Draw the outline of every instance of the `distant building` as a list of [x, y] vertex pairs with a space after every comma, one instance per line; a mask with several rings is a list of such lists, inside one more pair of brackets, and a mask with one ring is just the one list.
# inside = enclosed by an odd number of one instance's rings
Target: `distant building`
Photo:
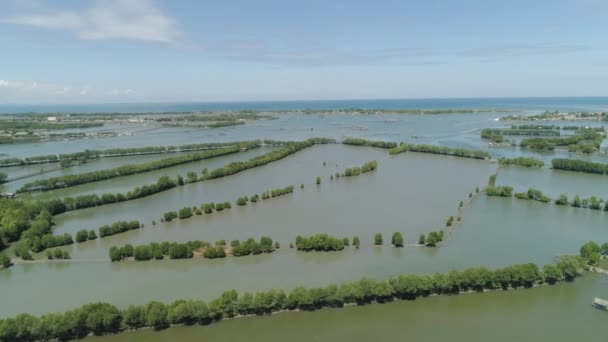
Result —
[[58, 121], [57, 120], [57, 117], [55, 116], [49, 116], [48, 118], [47, 116], [47, 121], [54, 122]]

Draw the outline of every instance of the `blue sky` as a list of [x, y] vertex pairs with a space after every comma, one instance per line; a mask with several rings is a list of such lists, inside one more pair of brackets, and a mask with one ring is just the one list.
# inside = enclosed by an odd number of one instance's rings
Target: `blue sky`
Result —
[[0, 103], [71, 103], [283, 100], [302, 99], [409, 98], [555, 96], [606, 96], [608, 76], [608, 24], [608, 0], [562, 0], [508, 1], [476, 0], [446, 1], [344, 1], [340, 0], [276, 1], [101, 0], [97, 1], [73, 0], [0, 0]]

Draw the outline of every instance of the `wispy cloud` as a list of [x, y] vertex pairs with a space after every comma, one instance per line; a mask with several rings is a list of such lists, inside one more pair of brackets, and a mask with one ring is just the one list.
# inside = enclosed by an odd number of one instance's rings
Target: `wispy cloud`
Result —
[[149, 0], [98, 0], [91, 7], [81, 11], [70, 10], [43, 12], [36, 10], [31, 13], [17, 15], [4, 19], [4, 23], [39, 27], [49, 29], [71, 31], [81, 39], [88, 40], [123, 39], [146, 41], [173, 44], [177, 44], [180, 33], [176, 26], [176, 22], [168, 16], [153, 2]]

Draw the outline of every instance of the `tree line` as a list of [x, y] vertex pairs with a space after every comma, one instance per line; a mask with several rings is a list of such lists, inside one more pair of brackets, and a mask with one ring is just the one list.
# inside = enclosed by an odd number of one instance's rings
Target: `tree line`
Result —
[[554, 264], [547, 264], [542, 269], [534, 263], [517, 264], [493, 270], [483, 267], [476, 267], [429, 275], [396, 275], [384, 280], [365, 278], [354, 281], [320, 287], [308, 288], [299, 286], [287, 292], [279, 289], [238, 294], [236, 290], [225, 291], [217, 298], [207, 303], [201, 300], [178, 300], [170, 304], [152, 301], [144, 305], [132, 305], [122, 310], [112, 304], [99, 302], [89, 304], [61, 313], [52, 313], [38, 317], [26, 314], [0, 320], [0, 341], [36, 341], [56, 339], [65, 340], [82, 338], [90, 334], [101, 335], [148, 327], [160, 330], [176, 325], [208, 324], [243, 315], [265, 315], [286, 310], [315, 310], [328, 307], [339, 308], [350, 304], [363, 305], [401, 300], [413, 300], [431, 295], [455, 295], [466, 291], [505, 290], [574, 280], [582, 266], [578, 257], [562, 257]]
[[104, 170], [100, 170], [79, 174], [61, 176], [46, 179], [42, 179], [27, 183], [17, 190], [18, 192], [41, 191], [46, 191], [60, 188], [64, 188], [89, 183], [156, 170], [178, 165], [226, 155], [240, 152], [242, 148], [250, 148], [257, 147], [258, 143], [251, 143], [247, 145], [239, 145], [199, 152], [157, 160], [145, 163], [120, 166], [116, 168]]
[[552, 168], [558, 170], [562, 170], [578, 172], [600, 174], [604, 174], [608, 173], [608, 164], [572, 159], [560, 158], [552, 159]]
[[393, 142], [379, 141], [370, 140], [358, 138], [346, 138], [342, 140], [342, 144], [349, 145], [362, 146], [366, 146], [380, 148], [391, 149], [397, 147], [397, 143]]
[[130, 148], [116, 148], [101, 150], [87, 150], [73, 153], [54, 155], [56, 154], [35, 156], [23, 158], [10, 158], [0, 159], [0, 167], [46, 163], [52, 163], [62, 161], [83, 161], [113, 157], [120, 157], [137, 155], [188, 152], [211, 149], [215, 149], [228, 146], [243, 145], [247, 145], [255, 143], [260, 144], [262, 141], [234, 141], [236, 142], [187, 144], [176, 146], [154, 146]]
[[[194, 215], [210, 214], [216, 211], [222, 211], [225, 209], [229, 209], [232, 207], [229, 201], [216, 203], [210, 202], [201, 204], [200, 209], [196, 207], [185, 207], [177, 211], [173, 211], [165, 212], [161, 221], [169, 222], [177, 218], [182, 219], [186, 219], [191, 217]], [[235, 203], [238, 206], [243, 206], [250, 202], [254, 203], [258, 201], [281, 196], [286, 194], [293, 193], [294, 189], [294, 186], [286, 186], [288, 187], [274, 189], [263, 192], [261, 197], [257, 194], [250, 196], [246, 196], [238, 197]]]
[[345, 170], [341, 176], [344, 177], [358, 176], [358, 175], [376, 170], [378, 165], [377, 161], [373, 160], [365, 163], [361, 167], [357, 167], [347, 168]]
[[508, 166], [512, 165], [526, 167], [537, 168], [541, 168], [544, 166], [544, 162], [538, 159], [529, 157], [525, 157], [507, 158], [504, 157], [499, 159], [499, 165], [504, 166]]
[[[65, 197], [63, 200], [59, 199], [54, 199], [40, 202], [53, 216], [64, 212], [137, 199], [145, 197], [168, 190], [177, 186], [185, 184], [183, 177], [179, 176], [174, 180], [166, 176], [161, 176], [155, 184], [139, 186], [130, 191], [125, 194], [120, 193], [114, 194], [108, 193], [101, 196], [94, 194], [82, 195], [74, 197]], [[332, 139], [320, 138], [311, 138], [301, 142], [275, 142], [285, 146], [281, 149], [276, 151], [272, 151], [264, 155], [253, 158], [246, 162], [230, 163], [223, 167], [209, 172], [204, 170], [203, 174], [208, 175], [200, 178], [198, 180], [206, 180], [225, 176], [240, 172], [253, 167], [262, 166], [266, 164], [283, 158], [289, 155], [316, 144], [324, 144], [336, 142]]]
[[131, 221], [119, 221], [115, 222], [110, 225], [104, 225], [99, 228], [99, 237], [102, 238], [109, 236], [118, 234], [132, 230], [143, 228], [143, 224], [136, 220]]
[[167, 257], [170, 259], [183, 259], [192, 258], [196, 252], [208, 259], [223, 258], [229, 255], [236, 257], [240, 257], [250, 255], [257, 255], [263, 253], [271, 253], [280, 247], [279, 243], [273, 241], [271, 237], [262, 236], [258, 242], [252, 238], [242, 241], [236, 240], [232, 240], [228, 248], [225, 240], [219, 240], [214, 244], [204, 241], [199, 240], [189, 241], [185, 243], [169, 242], [155, 242], [145, 245], [132, 246], [130, 243], [120, 247], [116, 246], [112, 246], [109, 250], [110, 261], [115, 262], [127, 259], [132, 257], [136, 261], [161, 260]]
[[389, 154], [397, 154], [409, 151], [423, 153], [427, 153], [453, 156], [465, 158], [481, 159], [483, 160], [491, 158], [490, 154], [485, 151], [465, 149], [463, 148], [454, 148], [442, 146], [438, 146], [425, 144], [407, 144], [402, 142], [399, 146], [389, 150]]

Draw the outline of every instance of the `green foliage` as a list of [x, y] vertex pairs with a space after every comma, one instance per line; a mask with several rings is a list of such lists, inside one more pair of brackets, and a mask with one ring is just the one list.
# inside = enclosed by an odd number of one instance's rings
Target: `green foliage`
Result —
[[76, 233], [75, 240], [78, 243], [83, 242], [88, 240], [88, 232], [86, 229], [82, 229], [84, 230], [81, 230]]
[[378, 246], [383, 244], [383, 238], [381, 233], [376, 233], [374, 236], [374, 245]]
[[365, 146], [375, 147], [380, 148], [391, 149], [397, 147], [397, 145], [395, 142], [375, 141], [357, 138], [346, 138], [342, 140], [342, 144], [348, 145]]
[[600, 174], [604, 174], [608, 173], [608, 164], [605, 164], [587, 161], [575, 159], [556, 158], [552, 160], [552, 168], [558, 170], [564, 170], [569, 171], [589, 173]]
[[431, 231], [427, 236], [425, 241], [425, 245], [428, 247], [436, 247], [443, 239], [444, 234], [443, 231]]
[[[37, 180], [26, 184], [18, 190], [18, 192], [37, 191], [46, 191], [60, 188], [64, 188], [94, 182], [156, 170], [183, 164], [226, 155], [240, 152], [242, 147], [237, 145], [224, 148], [171, 157], [141, 164], [125, 165], [113, 169], [93, 171], [86, 173], [69, 175]], [[181, 183], [178, 179], [178, 184], [183, 185], [183, 179], [180, 175]]]
[[333, 237], [326, 234], [318, 234], [308, 237], [303, 237], [299, 235], [296, 238], [296, 249], [303, 251], [339, 251], [344, 249], [344, 239]]
[[592, 241], [590, 241], [581, 246], [580, 251], [580, 256], [586, 260], [588, 264], [593, 265], [597, 264], [598, 260], [599, 262], [600, 256], [602, 251], [600, 246], [596, 243]]
[[11, 266], [12, 264], [10, 257], [3, 253], [0, 253], [0, 266], [3, 268], [7, 268]]
[[389, 151], [389, 154], [396, 154], [405, 152], [409, 151], [423, 153], [427, 153], [444, 155], [448, 155], [465, 158], [482, 159], [489, 159], [491, 158], [490, 154], [484, 151], [472, 150], [460, 148], [454, 148], [422, 144], [422, 145], [411, 144], [401, 143], [399, 146], [394, 148]]
[[354, 246], [358, 249], [360, 246], [360, 240], [358, 236], [354, 236], [352, 240], [352, 242], [353, 246]]
[[115, 222], [110, 225], [104, 225], [99, 228], [99, 237], [102, 238], [132, 230], [138, 229], [143, 226], [139, 221], [136, 220], [132, 221], [119, 221]]
[[510, 197], [514, 196], [513, 195], [513, 188], [510, 186], [488, 186], [486, 190], [486, 194], [489, 196]]
[[242, 197], [237, 198], [236, 202], [235, 202], [237, 206], [243, 206], [247, 204], [248, 202], [248, 197], [246, 196]]
[[321, 184], [321, 178], [322, 177], [318, 176], [316, 178], [316, 184], [319, 185]]
[[426, 243], [426, 239], [425, 234], [420, 234], [418, 241], [418, 244], [423, 245], [427, 244]]
[[189, 218], [193, 215], [192, 210], [190, 207], [184, 207], [178, 211], [178, 218], [181, 219], [185, 219]]
[[178, 213], [174, 211], [168, 211], [170, 212], [165, 212], [163, 216], [164, 221], [169, 222], [178, 217]]
[[481, 138], [484, 139], [490, 140], [494, 143], [501, 143], [505, 140], [499, 130], [489, 129], [482, 129], [480, 133]]
[[401, 233], [399, 232], [394, 232], [391, 239], [391, 244], [396, 247], [403, 247], [404, 245], [404, 239]]
[[502, 165], [507, 166], [511, 165], [518, 166], [534, 168], [541, 168], [545, 165], [543, 161], [535, 158], [527, 157], [505, 158], [504, 157], [499, 159], [499, 164]]
[[343, 176], [348, 177], [353, 176], [357, 176], [363, 173], [365, 173], [373, 171], [377, 169], [377, 161], [373, 160], [366, 163], [359, 167], [346, 168], [343, 174]]
[[567, 196], [563, 194], [561, 194], [558, 199], [555, 200], [555, 204], [558, 205], [568, 205], [569, 203]]

